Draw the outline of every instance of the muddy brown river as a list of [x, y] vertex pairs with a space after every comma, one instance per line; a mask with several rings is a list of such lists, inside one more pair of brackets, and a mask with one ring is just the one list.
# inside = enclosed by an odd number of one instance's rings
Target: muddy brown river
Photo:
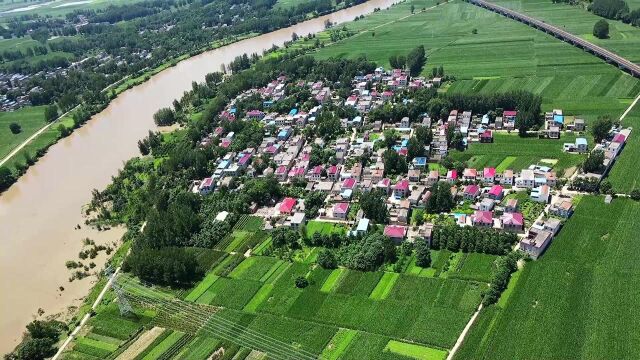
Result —
[[[77, 260], [83, 239], [88, 237], [99, 243], [111, 243], [119, 239], [124, 231], [120, 229], [100, 232], [85, 227], [75, 230], [77, 224], [83, 225], [82, 206], [90, 201], [92, 188], [103, 189], [127, 159], [138, 155], [137, 142], [155, 127], [151, 116], [161, 107], [168, 106], [186, 90], [190, 89], [192, 81], [203, 81], [206, 74], [220, 69], [221, 65], [245, 53], [260, 53], [275, 44], [282, 45], [294, 32], [301, 36], [323, 30], [326, 19], [339, 23], [353, 20], [356, 16], [373, 12], [374, 8], [387, 8], [397, 0], [372, 0], [366, 3], [325, 16], [303, 22], [294, 26], [245, 40], [190, 58], [156, 75], [145, 83], [123, 93], [102, 112], [96, 115], [81, 128], [55, 145], [8, 190], [0, 196], [0, 353], [7, 353], [17, 344], [26, 324], [34, 318], [40, 308], [45, 311], [45, 316], [66, 311], [69, 306], [80, 304], [79, 299], [86, 295], [94, 278], [70, 283], [68, 279], [72, 273], [63, 266], [67, 260]], [[103, 252], [95, 261], [100, 269], [106, 257]]]

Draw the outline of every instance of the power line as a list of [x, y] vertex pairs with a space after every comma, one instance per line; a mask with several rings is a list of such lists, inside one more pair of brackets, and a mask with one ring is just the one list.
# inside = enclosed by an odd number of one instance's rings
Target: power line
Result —
[[[260, 333], [256, 331], [242, 326], [218, 315], [214, 312], [207, 312], [205, 308], [197, 306], [193, 308], [194, 303], [180, 301], [172, 298], [168, 295], [162, 292], [154, 291], [137, 283], [132, 280], [125, 278], [123, 281], [123, 286], [130, 295], [143, 304], [148, 304], [154, 307], [158, 307], [158, 302], [173, 313], [169, 314], [172, 317], [181, 317], [193, 323], [199, 324], [199, 328], [208, 330], [213, 335], [235, 343], [243, 346], [242, 341], [253, 344], [248, 347], [269, 349], [272, 354], [280, 356], [284, 358], [305, 359], [318, 359], [318, 356], [303, 349], [299, 349], [295, 348], [289, 344]], [[135, 292], [141, 294], [136, 296]], [[210, 307], [217, 310], [219, 308]]]
[[[215, 322], [216, 318], [213, 314], [208, 317], [197, 317], [188, 314], [174, 304], [164, 302], [163, 306], [168, 309], [161, 309], [175, 312], [180, 315], [171, 316], [182, 321], [188, 321], [201, 322], [196, 332], [200, 330], [209, 333], [215, 337], [224, 339], [237, 344], [251, 348], [258, 349], [278, 356], [281, 358], [291, 359], [292, 355], [288, 353], [295, 349], [289, 348], [283, 349], [277, 344], [270, 343], [267, 339], [253, 337], [240, 330], [228, 327], [228, 325], [217, 323]], [[149, 298], [145, 297], [139, 301], [149, 304]], [[297, 356], [292, 359], [302, 358], [300, 359], [312, 359], [306, 356]], [[157, 304], [150, 303], [151, 305], [157, 308]], [[155, 300], [162, 302], [164, 300]]]

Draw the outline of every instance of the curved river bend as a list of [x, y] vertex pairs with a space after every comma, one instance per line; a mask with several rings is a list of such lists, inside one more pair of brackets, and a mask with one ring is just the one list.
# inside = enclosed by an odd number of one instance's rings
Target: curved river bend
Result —
[[[81, 207], [90, 201], [92, 188], [103, 189], [125, 161], [138, 154], [137, 142], [155, 127], [152, 116], [157, 109], [169, 105], [185, 91], [191, 88], [192, 81], [203, 81], [206, 74], [220, 69], [221, 65], [243, 54], [260, 53], [274, 45], [281, 45], [290, 39], [293, 32], [302, 35], [323, 31], [326, 18], [335, 23], [351, 21], [357, 16], [373, 12], [374, 8], [387, 8], [396, 0], [372, 0], [365, 3], [283, 29], [225, 46], [188, 59], [152, 77], [149, 81], [123, 93], [102, 112], [95, 116], [70, 136], [57, 143], [8, 190], [0, 198], [0, 353], [7, 353], [17, 344], [26, 325], [41, 307], [47, 315], [64, 311], [87, 293], [91, 285], [89, 280], [67, 282], [71, 272], [64, 267], [65, 260], [78, 260], [82, 239], [88, 237], [99, 243], [110, 243], [122, 236], [122, 229], [99, 232], [85, 228], [74, 230], [76, 224], [83, 224]], [[95, 261], [99, 268], [105, 261], [102, 253]]]

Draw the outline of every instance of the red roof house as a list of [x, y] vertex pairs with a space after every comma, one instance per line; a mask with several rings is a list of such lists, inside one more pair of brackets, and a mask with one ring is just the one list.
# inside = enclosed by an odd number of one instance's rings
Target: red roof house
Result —
[[502, 225], [505, 230], [516, 231], [523, 231], [524, 227], [524, 219], [522, 214], [518, 212], [512, 212], [514, 213], [506, 212], [501, 217]]
[[383, 234], [388, 237], [392, 240], [397, 243], [399, 243], [403, 241], [405, 237], [407, 232], [407, 228], [405, 226], [393, 225], [388, 225], [384, 227], [384, 232]]
[[297, 199], [289, 197], [288, 197], [284, 199], [280, 205], [279, 210], [280, 214], [291, 214], [297, 202]]
[[488, 193], [488, 197], [493, 199], [495, 200], [499, 200], [502, 198], [503, 194], [503, 187], [500, 185], [493, 185]]
[[473, 215], [472, 216], [472, 222], [474, 226], [487, 227], [492, 227], [493, 225], [493, 213], [490, 211], [475, 211]]
[[346, 219], [348, 214], [349, 208], [349, 203], [345, 202], [340, 202], [342, 203], [336, 203], [333, 208], [333, 215], [335, 218], [342, 219]]

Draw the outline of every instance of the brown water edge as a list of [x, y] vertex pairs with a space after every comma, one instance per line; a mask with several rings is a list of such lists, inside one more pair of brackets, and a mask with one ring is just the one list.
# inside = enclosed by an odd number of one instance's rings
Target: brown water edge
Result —
[[[206, 74], [220, 69], [223, 63], [228, 63], [236, 57], [245, 53], [260, 53], [274, 45], [280, 45], [289, 40], [294, 32], [301, 36], [322, 31], [326, 18], [335, 23], [351, 21], [357, 16], [373, 12], [374, 8], [387, 8], [397, 0], [372, 0], [365, 3], [283, 29], [225, 46], [188, 59], [154, 76], [148, 81], [123, 93], [104, 110], [71, 135], [57, 143], [8, 190], [0, 196], [0, 353], [7, 353], [17, 344], [26, 324], [31, 321], [39, 308], [45, 309], [46, 315], [65, 311], [67, 307], [86, 295], [92, 284], [92, 280], [68, 282], [70, 271], [63, 266], [66, 260], [78, 260], [78, 253], [82, 248], [81, 240], [88, 237], [99, 243], [110, 243], [119, 239], [125, 230], [121, 229], [100, 232], [83, 226], [81, 230], [73, 230], [77, 223], [83, 225], [82, 206], [90, 201], [92, 188], [103, 189], [128, 159], [138, 155], [137, 141], [156, 128], [152, 119], [153, 113], [163, 106], [168, 106], [185, 91], [190, 89], [192, 81], [203, 81]], [[105, 257], [102, 253], [96, 263], [100, 269], [104, 264]], [[65, 291], [59, 292], [58, 286], [64, 286]]]

